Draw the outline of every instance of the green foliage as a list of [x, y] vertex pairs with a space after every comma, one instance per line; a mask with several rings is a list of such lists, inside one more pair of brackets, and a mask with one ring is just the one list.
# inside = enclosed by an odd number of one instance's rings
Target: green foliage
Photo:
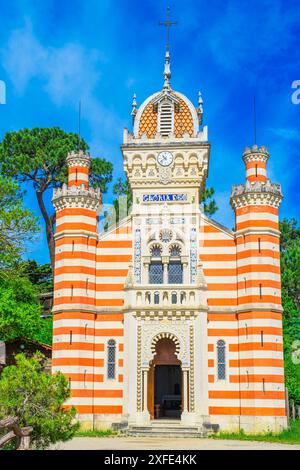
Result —
[[29, 359], [23, 354], [16, 355], [16, 365], [7, 367], [3, 370], [0, 381], [0, 417], [15, 416], [19, 419], [20, 426], [33, 426], [33, 431], [31, 438], [31, 444], [33, 448], [44, 449], [59, 441], [65, 441], [72, 438], [79, 426], [74, 420], [76, 412], [74, 408], [68, 410], [63, 407], [64, 403], [70, 396], [70, 391], [67, 379], [60, 373], [53, 375], [46, 373], [43, 369], [44, 355], [38, 354]]
[[239, 433], [221, 432], [216, 435], [211, 436], [216, 439], [240, 440], [251, 441], [256, 441], [273, 442], [289, 444], [300, 444], [300, 420], [290, 421], [288, 429], [276, 434], [276, 433], [250, 434], [246, 434], [242, 429]]
[[3, 341], [21, 337], [34, 338], [36, 333], [41, 329], [41, 319], [40, 317], [41, 307], [38, 302], [37, 293], [35, 289], [27, 278], [23, 277], [12, 277], [8, 278], [0, 278], [0, 339]]
[[[44, 200], [44, 194], [48, 189], [59, 186], [62, 183], [67, 181], [67, 172], [66, 157], [68, 152], [78, 148], [78, 136], [73, 133], [67, 133], [58, 127], [47, 128], [22, 129], [16, 132], [10, 132], [6, 133], [3, 140], [0, 145], [0, 171], [4, 174], [16, 179], [17, 181], [31, 183], [35, 191], [38, 204], [46, 226], [46, 233], [52, 267], [54, 265], [54, 233], [55, 215], [52, 209], [50, 213], [48, 207]], [[108, 182], [112, 180], [112, 164], [101, 158], [92, 159], [90, 179], [92, 186], [101, 188], [102, 192], [106, 191]], [[89, 148], [82, 138], [80, 141], [80, 148], [85, 151]]]
[[208, 216], [212, 216], [218, 209], [218, 208], [214, 199], [212, 199], [213, 195], [215, 194], [215, 190], [211, 187], [212, 188], [206, 188], [203, 193], [201, 197], [200, 201], [203, 205], [204, 209], [204, 213]]
[[5, 269], [14, 268], [16, 263], [19, 259], [21, 254], [25, 248], [25, 243], [34, 240], [36, 234], [39, 230], [37, 219], [29, 210], [24, 207], [22, 200], [23, 194], [20, 190], [17, 183], [9, 178], [0, 175], [0, 259], [0, 269]]
[[34, 260], [27, 260], [22, 262], [20, 267], [23, 273], [28, 277], [32, 284], [36, 286], [39, 292], [44, 293], [49, 292], [53, 290], [53, 276], [51, 266], [49, 263], [43, 264], [39, 264]]
[[285, 378], [290, 398], [295, 400], [296, 404], [300, 404], [300, 364], [295, 364], [292, 359], [293, 347], [296, 341], [300, 341], [300, 320], [299, 297], [300, 261], [300, 230], [297, 226], [297, 221], [294, 219], [284, 219], [280, 222], [281, 238], [280, 250], [281, 252], [281, 267], [282, 289], [283, 321], [284, 350], [285, 368]]

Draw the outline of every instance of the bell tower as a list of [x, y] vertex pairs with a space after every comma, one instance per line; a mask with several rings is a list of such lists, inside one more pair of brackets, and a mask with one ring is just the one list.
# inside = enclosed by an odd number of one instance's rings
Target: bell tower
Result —
[[[136, 381], [129, 377], [125, 378], [129, 423], [147, 423], [154, 415], [153, 381], [155, 374], [155, 355], [157, 338], [172, 338], [182, 373], [181, 402], [182, 409], [181, 422], [202, 424], [203, 416], [208, 416], [208, 398], [207, 385], [200, 377], [207, 377], [207, 344], [206, 340], [207, 320], [206, 314], [207, 310], [206, 286], [199, 258], [199, 227], [201, 222], [200, 199], [208, 173], [210, 150], [207, 134], [207, 126], [202, 127], [203, 110], [201, 93], [198, 98], [198, 107], [194, 106], [187, 97], [171, 88], [170, 54], [168, 49], [165, 57], [163, 89], [146, 99], [138, 109], [134, 95], [132, 111], [133, 131], [124, 130], [122, 150], [125, 170], [133, 193], [132, 218], [133, 246], [133, 260], [125, 286], [125, 318], [124, 323], [126, 360], [137, 370]], [[201, 367], [195, 368], [194, 357], [202, 357]]]

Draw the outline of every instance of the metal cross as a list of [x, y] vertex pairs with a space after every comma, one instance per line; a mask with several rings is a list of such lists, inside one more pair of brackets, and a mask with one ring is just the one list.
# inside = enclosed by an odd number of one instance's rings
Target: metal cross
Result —
[[176, 25], [179, 23], [176, 21], [170, 21], [170, 7], [168, 6], [167, 5], [166, 21], [160, 22], [158, 24], [166, 27], [167, 37], [166, 50], [169, 51], [170, 45], [170, 27], [174, 25]]

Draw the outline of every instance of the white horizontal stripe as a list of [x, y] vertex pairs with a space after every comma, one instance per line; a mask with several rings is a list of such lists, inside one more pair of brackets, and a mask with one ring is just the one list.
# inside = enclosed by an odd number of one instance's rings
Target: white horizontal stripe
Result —
[[[70, 257], [61, 260], [57, 260], [55, 263], [55, 267], [58, 268], [65, 267], [63, 266], [77, 267], [80, 272], [80, 267], [86, 267], [95, 268], [96, 264], [96, 262], [92, 260], [86, 259], [77, 259]], [[128, 268], [128, 263], [127, 266]]]
[[[80, 321], [81, 320], [67, 319], [58, 319], [54, 321], [55, 327], [55, 328], [62, 327], [72, 327], [81, 326], [85, 326], [85, 323], [89, 323], [89, 327], [94, 327], [94, 322], [89, 322], [88, 320], [84, 320]], [[123, 327], [123, 325], [121, 321], [105, 321], [101, 322], [99, 320], [95, 322], [95, 328], [96, 330], [101, 329], [110, 329]], [[102, 317], [98, 316], [98, 319]]]
[[83, 405], [91, 405], [93, 401], [94, 406], [100, 405], [105, 406], [122, 406], [123, 402], [123, 398], [121, 398], [115, 397], [117, 398], [103, 397], [104, 398], [94, 397], [92, 400], [92, 397], [71, 397], [67, 402], [68, 405], [72, 405], [76, 406]]
[[96, 225], [96, 216], [94, 217], [82, 215], [66, 215], [68, 216], [64, 216], [57, 218], [57, 223], [56, 221], [57, 226], [58, 226], [64, 223], [76, 223], [78, 224], [83, 223], [92, 225]]
[[274, 213], [264, 212], [250, 212], [246, 214], [242, 214], [237, 216], [236, 219], [237, 223], [241, 223], [245, 221], [249, 221], [258, 220], [263, 221], [264, 219], [267, 223], [269, 221], [278, 222], [278, 215], [272, 214]]
[[262, 265], [279, 266], [280, 262], [279, 259], [278, 259], [271, 257], [260, 257], [256, 256], [258, 257], [245, 258], [237, 260], [237, 265], [238, 267], [245, 266], [258, 265]]
[[222, 270], [223, 269], [236, 269], [236, 262], [234, 261], [205, 261], [207, 260], [203, 261], [203, 269], [218, 269]]
[[93, 253], [93, 254], [97, 252], [96, 246], [90, 245], [83, 243], [76, 243], [76, 237], [74, 240], [74, 247], [72, 243], [67, 243], [58, 245], [56, 248], [56, 253], [61, 253], [68, 252], [75, 253], [82, 252]]
[[[279, 400], [269, 399], [241, 399], [241, 406], [245, 408], [284, 408], [284, 400]], [[214, 406], [222, 406], [226, 407], [230, 406], [237, 407], [240, 405], [240, 400], [232, 398], [229, 405], [229, 399], [209, 399], [209, 406], [213, 407]]]
[[73, 390], [105, 390], [123, 390], [124, 386], [123, 383], [116, 381], [118, 380], [102, 382], [94, 381], [96, 382], [87, 381], [85, 382], [86, 386], [84, 386], [84, 381], [78, 381], [72, 380], [71, 382], [71, 386]]
[[246, 176], [253, 176], [262, 175], [266, 176], [266, 168], [257, 167], [257, 169], [255, 168], [248, 168], [246, 171]]

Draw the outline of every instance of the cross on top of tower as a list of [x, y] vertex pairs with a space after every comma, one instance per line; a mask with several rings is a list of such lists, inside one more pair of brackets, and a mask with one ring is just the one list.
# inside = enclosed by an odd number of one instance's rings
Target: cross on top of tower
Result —
[[166, 20], [158, 23], [158, 24], [166, 27], [166, 52], [165, 56], [164, 73], [164, 90], [169, 90], [170, 88], [171, 71], [170, 66], [170, 51], [169, 53], [170, 45], [170, 30], [171, 26], [179, 24], [176, 22], [178, 21], [171, 21], [170, 16], [170, 7], [168, 4], [166, 14]]
[[168, 4], [166, 14], [166, 20], [164, 21], [159, 22], [159, 25], [167, 27], [166, 28], [166, 51], [169, 51], [170, 47], [170, 30], [171, 26], [176, 25], [179, 23], [176, 21], [171, 21], [170, 18], [170, 7]]

